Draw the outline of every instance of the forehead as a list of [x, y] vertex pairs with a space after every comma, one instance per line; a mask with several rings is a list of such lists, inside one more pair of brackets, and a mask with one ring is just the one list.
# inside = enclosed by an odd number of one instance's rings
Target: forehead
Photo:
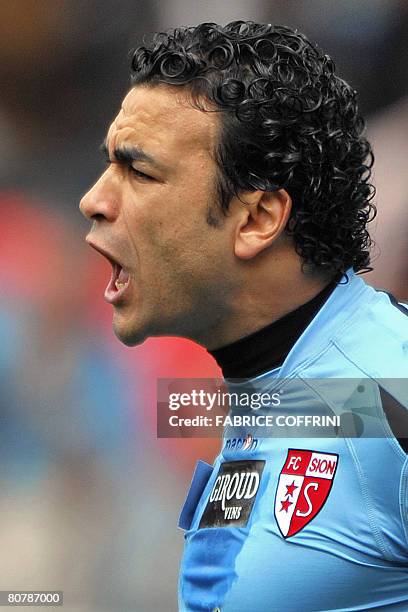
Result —
[[127, 145], [140, 146], [147, 152], [159, 157], [163, 162], [174, 162], [178, 158], [187, 156], [193, 153], [205, 156], [211, 155], [215, 148], [219, 129], [219, 118], [217, 113], [209, 112], [194, 108], [190, 104], [186, 93], [181, 88], [162, 85], [148, 87], [144, 86], [137, 86], [130, 90], [124, 99], [120, 110], [110, 127], [108, 133], [108, 146], [111, 151], [116, 147]]

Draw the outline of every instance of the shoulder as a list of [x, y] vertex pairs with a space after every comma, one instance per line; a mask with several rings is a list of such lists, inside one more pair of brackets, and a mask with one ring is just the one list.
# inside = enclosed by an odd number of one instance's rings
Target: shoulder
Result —
[[364, 375], [374, 378], [403, 378], [408, 377], [408, 309], [403, 305], [398, 304], [394, 298], [383, 292], [373, 290], [369, 300], [359, 304], [358, 310], [349, 322], [333, 336], [332, 341], [344, 358], [353, 363]]

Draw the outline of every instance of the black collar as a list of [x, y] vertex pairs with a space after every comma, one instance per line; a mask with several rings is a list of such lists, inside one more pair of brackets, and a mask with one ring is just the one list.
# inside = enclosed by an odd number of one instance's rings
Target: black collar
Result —
[[333, 281], [312, 299], [286, 315], [267, 326], [249, 335], [238, 340], [233, 343], [209, 352], [221, 367], [224, 378], [252, 378], [282, 365], [292, 347], [326, 301], [337, 285], [337, 281]]

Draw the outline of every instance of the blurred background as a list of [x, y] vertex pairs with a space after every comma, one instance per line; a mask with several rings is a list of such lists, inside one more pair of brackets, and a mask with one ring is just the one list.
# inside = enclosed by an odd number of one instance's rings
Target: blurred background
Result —
[[377, 160], [374, 175], [377, 193], [378, 218], [372, 230], [377, 243], [370, 281], [407, 300], [408, 159], [408, 4], [402, 0], [165, 0], [21, 0], [0, 3], [0, 291], [0, 589], [64, 589], [66, 610], [83, 612], [176, 611], [177, 572], [184, 538], [175, 526], [196, 459], [212, 462], [219, 444], [213, 440], [157, 440], [155, 430], [156, 379], [160, 376], [203, 377], [220, 374], [208, 354], [188, 341], [156, 338], [133, 350], [119, 345], [111, 330], [111, 310], [102, 298], [110, 266], [83, 244], [87, 226], [78, 213], [78, 201], [103, 168], [98, 148], [129, 84], [129, 50], [141, 41], [142, 34], [180, 25], [248, 19], [298, 27], [334, 57], [339, 73], [357, 89]]

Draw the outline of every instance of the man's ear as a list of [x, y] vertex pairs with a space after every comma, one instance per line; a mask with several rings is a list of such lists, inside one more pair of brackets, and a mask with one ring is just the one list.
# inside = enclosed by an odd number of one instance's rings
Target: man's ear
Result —
[[251, 259], [266, 249], [278, 238], [285, 228], [289, 219], [293, 201], [285, 189], [270, 192], [261, 191], [247, 192], [242, 195], [242, 216], [236, 229], [235, 242], [235, 254], [238, 258], [247, 260]]

